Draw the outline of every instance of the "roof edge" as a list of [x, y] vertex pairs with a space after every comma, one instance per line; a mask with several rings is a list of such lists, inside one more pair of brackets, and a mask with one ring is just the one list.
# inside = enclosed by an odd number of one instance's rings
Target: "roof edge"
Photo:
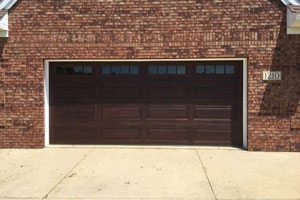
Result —
[[0, 10], [8, 10], [19, 0], [2, 0], [0, 4]]
[[280, 0], [286, 5], [299, 5], [300, 7], [300, 0]]

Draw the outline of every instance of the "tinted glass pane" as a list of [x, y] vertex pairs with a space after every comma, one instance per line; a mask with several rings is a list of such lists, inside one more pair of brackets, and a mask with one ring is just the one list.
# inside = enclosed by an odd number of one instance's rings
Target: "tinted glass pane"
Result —
[[119, 73], [124, 75], [125, 74], [129, 74], [129, 67], [127, 66], [122, 66], [121, 69], [121, 73]]
[[158, 66], [158, 74], [167, 74], [167, 67], [165, 66]]
[[83, 72], [86, 74], [92, 74], [92, 67], [90, 66], [86, 66], [83, 68]]
[[86, 66], [77, 66], [73, 67], [74, 74], [83, 74], [85, 75], [92, 74], [92, 67]]
[[216, 74], [224, 74], [225, 72], [225, 70], [224, 65], [216, 65]]
[[130, 74], [137, 75], [139, 73], [138, 66], [131, 66], [130, 69]]
[[206, 68], [206, 74], [214, 74], [215, 72], [215, 67], [212, 65], [207, 65]]
[[185, 66], [178, 66], [177, 69], [177, 74], [185, 74], [186, 73]]
[[157, 66], [150, 66], [149, 69], [148, 73], [151, 74], [157, 74]]
[[176, 74], [176, 66], [168, 66], [168, 68], [167, 71], [168, 69], [168, 74]]
[[118, 66], [112, 66], [111, 69], [111, 74], [120, 74], [120, 67]]
[[64, 74], [64, 68], [62, 67], [56, 67], [56, 74]]
[[74, 68], [72, 67], [66, 67], [65, 70], [66, 74], [74, 74]]
[[197, 66], [196, 69], [196, 73], [199, 74], [205, 74], [205, 66], [204, 66], [200, 65], [202, 66]]
[[83, 67], [79, 66], [75, 66], [77, 67], [74, 67], [74, 73], [77, 74], [82, 74], [83, 72]]
[[102, 74], [110, 74], [110, 67], [108, 66], [103, 66], [102, 69]]
[[232, 65], [226, 65], [226, 69], [225, 67], [226, 71], [225, 73], [228, 74], [234, 74], [234, 66]]

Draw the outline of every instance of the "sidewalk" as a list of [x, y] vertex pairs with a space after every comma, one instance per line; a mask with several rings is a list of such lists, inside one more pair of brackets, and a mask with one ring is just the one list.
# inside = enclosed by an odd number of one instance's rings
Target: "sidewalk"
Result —
[[280, 153], [250, 152], [239, 150], [189, 149], [124, 148], [46, 148], [33, 150], [7, 149], [0, 149], [0, 199], [86, 199], [135, 200], [139, 199], [144, 200], [149, 199], [158, 200], [173, 199], [234, 200], [300, 200], [300, 153]]

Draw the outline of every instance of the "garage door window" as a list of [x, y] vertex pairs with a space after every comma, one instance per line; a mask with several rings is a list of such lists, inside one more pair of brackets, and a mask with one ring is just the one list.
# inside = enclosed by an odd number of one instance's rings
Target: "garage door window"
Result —
[[90, 66], [75, 66], [73, 67], [56, 67], [56, 74], [75, 75], [91, 75], [92, 73], [92, 67]]
[[186, 68], [185, 66], [167, 65], [150, 65], [148, 69], [148, 74], [153, 75], [171, 75], [182, 74], [186, 74]]
[[232, 65], [226, 65], [225, 71], [226, 69], [225, 73], [228, 74], [234, 74], [234, 66]]
[[226, 74], [234, 74], [234, 66], [232, 65], [197, 65], [196, 68], [196, 74], [221, 74], [219, 75]]
[[139, 74], [139, 70], [138, 66], [103, 66], [102, 69], [102, 74], [105, 75], [137, 75]]

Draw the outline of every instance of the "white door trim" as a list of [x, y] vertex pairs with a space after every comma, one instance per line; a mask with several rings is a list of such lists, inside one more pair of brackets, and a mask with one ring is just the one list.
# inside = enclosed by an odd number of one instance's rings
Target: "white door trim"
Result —
[[248, 77], [247, 58], [208, 58], [206, 59], [48, 59], [44, 61], [44, 107], [45, 141], [45, 147], [50, 147], [50, 128], [49, 123], [50, 118], [49, 113], [50, 115], [49, 108], [50, 110], [49, 103], [49, 63], [52, 62], [139, 62], [162, 61], [243, 61], [243, 148], [247, 149], [248, 145]]

